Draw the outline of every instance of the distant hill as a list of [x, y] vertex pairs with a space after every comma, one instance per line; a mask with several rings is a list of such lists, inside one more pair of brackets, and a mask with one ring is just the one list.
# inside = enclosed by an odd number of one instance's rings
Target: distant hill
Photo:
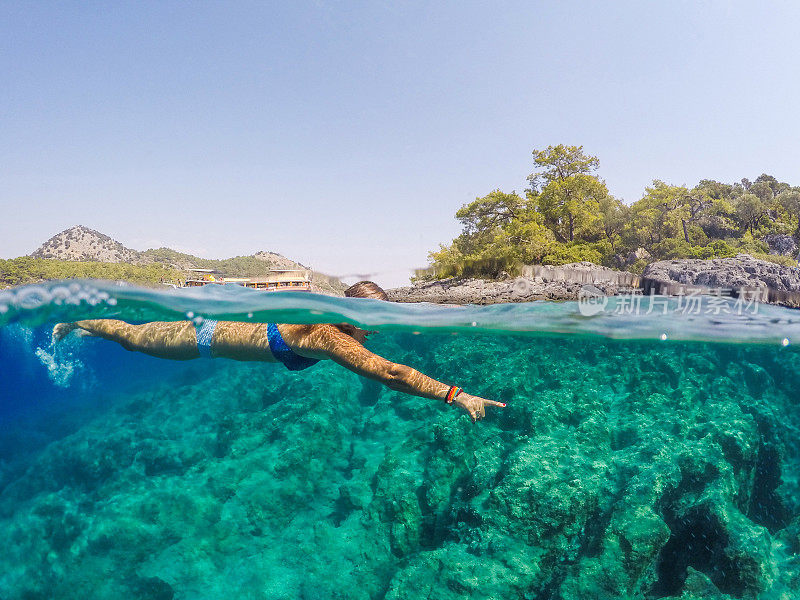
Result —
[[266, 275], [272, 269], [309, 269], [302, 264], [275, 253], [269, 252], [260, 252], [254, 255], [236, 257], [225, 259], [205, 259], [192, 255], [178, 252], [168, 248], [160, 248], [158, 249], [151, 249], [138, 253], [138, 264], [146, 264], [159, 263], [183, 270], [192, 268], [215, 269], [228, 276], [238, 277]]
[[139, 253], [126, 247], [106, 235], [83, 226], [78, 225], [70, 228], [55, 235], [45, 242], [29, 256], [35, 258], [54, 259], [72, 261], [89, 261], [139, 264]]
[[[55, 235], [45, 242], [30, 255], [31, 258], [64, 261], [97, 262], [104, 263], [124, 263], [145, 267], [151, 265], [181, 271], [194, 268], [215, 269], [229, 277], [251, 277], [264, 276], [272, 269], [309, 269], [302, 264], [275, 252], [261, 251], [249, 256], [240, 256], [224, 259], [206, 259], [167, 248], [149, 249], [142, 252], [128, 248], [109, 236], [84, 226], [77, 225]], [[312, 271], [312, 288], [325, 292], [340, 295], [346, 287], [338, 279]]]

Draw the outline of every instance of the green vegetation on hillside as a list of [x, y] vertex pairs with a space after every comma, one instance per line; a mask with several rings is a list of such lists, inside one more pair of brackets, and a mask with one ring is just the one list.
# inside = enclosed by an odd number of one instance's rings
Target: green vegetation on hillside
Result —
[[[157, 249], [150, 249], [140, 253], [141, 257], [166, 265], [179, 265], [183, 267], [190, 267], [217, 270], [229, 277], [255, 277], [268, 275], [272, 268], [279, 268], [269, 262], [252, 256], [241, 256], [225, 259], [205, 259], [192, 255], [181, 253], [168, 248], [161, 248]], [[286, 259], [287, 263], [298, 264]]]
[[182, 278], [181, 272], [161, 264], [154, 264], [141, 266], [124, 263], [113, 263], [82, 261], [69, 261], [23, 257], [0, 261], [0, 285], [15, 285], [55, 279], [92, 278], [111, 280], [122, 280], [138, 283], [176, 282]]
[[[277, 256], [275, 263], [252, 256], [240, 256], [223, 260], [204, 259], [165, 248], [159, 248], [139, 253], [140, 257], [154, 261], [148, 264], [113, 263], [93, 261], [74, 261], [45, 258], [22, 257], [5, 260], [0, 259], [0, 287], [18, 285], [56, 279], [91, 278], [111, 280], [122, 280], [140, 284], [165, 283], [180, 283], [186, 278], [187, 272], [181, 269], [196, 268], [216, 269], [227, 277], [254, 277], [267, 276], [272, 268], [291, 268], [298, 263]], [[337, 279], [320, 273], [313, 273], [312, 278], [315, 289], [336, 295], [341, 295], [346, 286]]]
[[629, 205], [611, 196], [603, 180], [597, 176], [598, 158], [584, 154], [582, 146], [557, 145], [533, 152], [535, 171], [528, 178], [530, 185], [523, 195], [497, 190], [462, 207], [455, 216], [463, 225], [462, 233], [450, 243], [429, 254], [431, 266], [427, 275], [437, 277], [495, 275], [501, 271], [515, 273], [522, 264], [562, 264], [583, 261], [640, 272], [648, 262], [665, 259], [730, 257], [743, 252], [787, 264], [797, 264], [791, 257], [770, 255], [765, 236], [777, 234], [800, 239], [800, 187], [793, 187], [765, 173], [752, 182], [746, 179], [732, 185], [705, 179], [692, 189], [656, 180], [646, 189], [641, 199]]

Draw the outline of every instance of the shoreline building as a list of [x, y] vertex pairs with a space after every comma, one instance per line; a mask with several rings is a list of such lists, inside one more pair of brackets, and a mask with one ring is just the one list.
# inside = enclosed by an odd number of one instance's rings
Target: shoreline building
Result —
[[182, 287], [196, 287], [208, 285], [235, 285], [268, 291], [311, 291], [311, 271], [303, 269], [271, 269], [267, 275], [249, 278], [235, 277], [223, 277], [218, 270], [211, 269], [188, 269], [189, 273]]

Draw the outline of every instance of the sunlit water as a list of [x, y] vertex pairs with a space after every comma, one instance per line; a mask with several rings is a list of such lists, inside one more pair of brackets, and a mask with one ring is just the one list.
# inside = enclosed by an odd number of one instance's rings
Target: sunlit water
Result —
[[[21, 598], [264, 598], [445, 598], [800, 598], [800, 353], [800, 311], [714, 298], [613, 298], [592, 303], [537, 303], [475, 307], [406, 305], [296, 293], [278, 294], [226, 287], [158, 291], [96, 282], [73, 282], [0, 290], [0, 599]], [[178, 363], [129, 352], [109, 341], [72, 336], [54, 345], [49, 334], [54, 322], [106, 317], [130, 321], [223, 319], [265, 322], [349, 322], [380, 332], [366, 344], [371, 351], [479, 395], [509, 403], [478, 424], [444, 404], [395, 392], [326, 361], [296, 374], [279, 364], [200, 359]]]

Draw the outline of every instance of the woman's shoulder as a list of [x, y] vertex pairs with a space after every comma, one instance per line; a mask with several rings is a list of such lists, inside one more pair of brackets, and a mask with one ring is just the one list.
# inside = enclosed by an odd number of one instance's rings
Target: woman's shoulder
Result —
[[315, 324], [278, 324], [278, 328], [282, 336], [287, 342], [305, 346], [309, 342], [313, 343], [318, 342], [324, 339], [328, 339], [339, 334], [339, 330], [333, 325], [324, 323], [317, 323]]
[[298, 335], [305, 335], [327, 331], [331, 329], [335, 329], [332, 325], [318, 323], [314, 324], [276, 324], [282, 334], [285, 332]]
[[279, 329], [282, 337], [287, 345], [300, 354], [307, 357], [317, 359], [329, 358], [332, 349], [341, 345], [341, 337], [347, 337], [338, 330], [334, 325], [328, 324], [280, 324]]
[[[280, 332], [288, 344], [304, 348], [324, 349], [334, 346], [347, 345], [351, 343], [359, 343], [353, 336], [342, 330], [343, 326], [327, 323], [319, 323], [315, 324], [279, 324]], [[346, 325], [344, 327], [351, 327], [356, 331], [362, 331], [352, 326]]]

